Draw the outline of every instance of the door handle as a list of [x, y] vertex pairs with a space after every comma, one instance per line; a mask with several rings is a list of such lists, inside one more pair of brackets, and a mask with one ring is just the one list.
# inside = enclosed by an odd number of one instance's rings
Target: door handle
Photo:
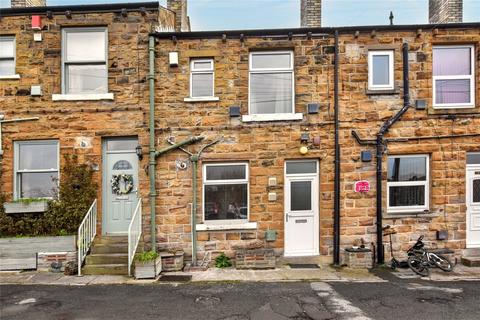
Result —
[[289, 216], [287, 212], [286, 217], [286, 222], [288, 222], [288, 218]]

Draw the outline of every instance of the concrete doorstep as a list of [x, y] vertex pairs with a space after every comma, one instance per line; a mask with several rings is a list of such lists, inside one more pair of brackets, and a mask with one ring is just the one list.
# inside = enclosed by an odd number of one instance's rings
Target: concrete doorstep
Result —
[[[271, 282], [294, 281], [321, 281], [334, 282], [338, 281], [353, 282], [386, 282], [384, 280], [371, 273], [367, 270], [363, 270], [343, 268], [333, 268], [329, 266], [323, 266], [318, 269], [292, 269], [288, 266], [284, 266], [279, 268], [266, 270], [239, 270], [232, 268], [221, 269], [215, 268], [210, 268], [205, 271], [187, 272], [169, 272], [163, 274], [174, 275], [192, 275], [191, 282], [213, 282], [224, 281], [253, 282]], [[84, 285], [107, 284], [141, 284], [158, 283], [158, 281], [153, 279], [149, 280], [137, 280], [125, 276], [113, 275], [97, 275], [67, 276], [60, 273], [38, 272], [30, 271], [28, 272], [0, 272], [0, 284], [32, 284], [55, 285]]]

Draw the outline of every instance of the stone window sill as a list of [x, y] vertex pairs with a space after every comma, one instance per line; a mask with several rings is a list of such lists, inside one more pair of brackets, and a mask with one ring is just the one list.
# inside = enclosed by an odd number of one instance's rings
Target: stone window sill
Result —
[[394, 212], [390, 212], [384, 215], [382, 219], [388, 219], [407, 218], [434, 218], [440, 215], [436, 213], [426, 213], [423, 211], [419, 211], [421, 212], [400, 212], [396, 213]]
[[109, 100], [114, 100], [114, 94], [112, 93], [106, 93], [102, 94], [53, 94], [52, 96], [52, 100], [55, 101], [88, 101]]
[[13, 79], [20, 79], [20, 75], [18, 74], [15, 74], [11, 75], [0, 75], [0, 80], [6, 79], [4, 80]]
[[399, 89], [395, 88], [397, 89], [391, 89], [383, 90], [385, 89], [380, 90], [376, 89], [378, 90], [367, 89], [366, 91], [366, 95], [389, 95], [400, 94]]
[[255, 222], [245, 222], [243, 223], [237, 223], [215, 224], [197, 224], [196, 226], [196, 230], [199, 231], [217, 231], [238, 230], [253, 230], [257, 229], [257, 223]]
[[284, 121], [299, 120], [303, 120], [303, 113], [288, 113], [284, 114], [261, 114], [243, 115], [242, 117], [242, 121], [245, 122], [250, 122], [271, 121]]
[[192, 97], [186, 97], [188, 98], [184, 98], [184, 102], [206, 102], [219, 101], [219, 97], [196, 97], [198, 98]]
[[431, 107], [435, 110], [447, 110], [464, 109], [474, 109], [475, 107], [476, 106], [472, 104], [470, 105], [434, 105]]

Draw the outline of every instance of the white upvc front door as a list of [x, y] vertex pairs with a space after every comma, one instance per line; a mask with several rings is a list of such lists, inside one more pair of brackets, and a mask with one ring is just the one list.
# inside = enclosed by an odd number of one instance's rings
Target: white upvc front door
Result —
[[466, 244], [467, 248], [480, 248], [480, 164], [476, 165], [467, 165], [466, 180], [466, 204], [467, 208], [466, 219]]
[[299, 161], [287, 161], [285, 165], [285, 202], [284, 206], [285, 212], [285, 234], [284, 255], [292, 257], [295, 256], [313, 256], [319, 254], [319, 189], [318, 166], [318, 161], [314, 160], [303, 160]]

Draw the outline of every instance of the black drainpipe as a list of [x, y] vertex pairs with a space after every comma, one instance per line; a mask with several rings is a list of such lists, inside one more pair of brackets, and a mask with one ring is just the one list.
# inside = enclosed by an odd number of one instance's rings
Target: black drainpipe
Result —
[[338, 39], [339, 37], [338, 30], [335, 30], [335, 46], [334, 69], [334, 113], [335, 135], [334, 139], [335, 147], [334, 192], [334, 237], [333, 241], [334, 247], [334, 264], [339, 266], [340, 262], [340, 158], [339, 133], [339, 92], [338, 88], [339, 76], [339, 52]]
[[378, 264], [383, 264], [384, 262], [382, 219], [382, 158], [384, 150], [384, 134], [388, 132], [389, 128], [402, 117], [402, 115], [410, 108], [409, 85], [409, 80], [408, 47], [408, 43], [404, 43], [402, 48], [403, 58], [403, 89], [404, 87], [403, 105], [402, 109], [396, 114], [384, 123], [377, 134], [376, 141], [376, 185], [377, 189], [376, 206], [377, 241], [377, 260]]

